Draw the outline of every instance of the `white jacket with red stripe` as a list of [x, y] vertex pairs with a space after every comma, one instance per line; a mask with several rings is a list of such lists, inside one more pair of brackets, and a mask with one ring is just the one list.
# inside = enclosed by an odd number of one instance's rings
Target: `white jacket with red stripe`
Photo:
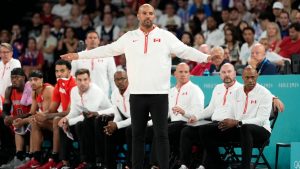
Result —
[[200, 120], [211, 117], [212, 120], [215, 121], [221, 121], [227, 118], [229, 118], [234, 119], [234, 115], [230, 112], [228, 112], [229, 104], [233, 98], [233, 92], [238, 88], [242, 86], [238, 81], [234, 81], [236, 82], [231, 86], [227, 88], [225, 87], [224, 83], [216, 85], [213, 91], [211, 99], [209, 105], [204, 109], [203, 113], [196, 114], [197, 119]]
[[86, 59], [108, 57], [116, 56], [124, 53], [126, 58], [130, 93], [133, 94], [168, 94], [170, 87], [171, 65], [171, 54], [175, 54], [177, 57], [198, 62], [206, 62], [207, 58], [207, 55], [191, 47], [189, 47], [182, 43], [178, 38], [168, 31], [156, 27], [146, 35], [141, 29], [127, 32], [116, 41], [110, 44], [96, 48], [95, 49], [78, 53], [80, 59]]
[[257, 83], [253, 89], [247, 94], [244, 92], [244, 88], [242, 87], [238, 88], [234, 93], [233, 100], [231, 103], [231, 110], [234, 114], [236, 120], [242, 121], [243, 124], [255, 124], [263, 127], [270, 132], [271, 132], [270, 123], [269, 119], [272, 107], [273, 96], [270, 92], [269, 90]]
[[[176, 87], [171, 88], [169, 95], [169, 116], [172, 122], [175, 121], [186, 121], [193, 115], [201, 114], [203, 112], [204, 106], [204, 95], [200, 87], [190, 81], [185, 84], [179, 89], [175, 86]], [[172, 108], [176, 106], [178, 106], [181, 108], [185, 111], [185, 114], [183, 115], [180, 114], [172, 111]]]

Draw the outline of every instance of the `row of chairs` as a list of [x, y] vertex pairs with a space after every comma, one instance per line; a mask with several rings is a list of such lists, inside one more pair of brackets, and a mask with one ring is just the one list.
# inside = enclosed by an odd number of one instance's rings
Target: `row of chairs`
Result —
[[287, 61], [285, 61], [285, 65], [284, 66], [279, 68], [279, 73], [282, 74], [300, 74], [300, 54], [295, 54], [291, 56], [291, 62]]

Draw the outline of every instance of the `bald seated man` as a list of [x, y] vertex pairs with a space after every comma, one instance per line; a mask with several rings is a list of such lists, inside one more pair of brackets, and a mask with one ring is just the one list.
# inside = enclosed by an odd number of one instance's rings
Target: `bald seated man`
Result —
[[266, 53], [264, 45], [258, 43], [254, 45], [251, 50], [251, 55], [249, 60], [248, 63], [250, 65], [254, 68], [255, 68], [258, 73], [258, 75], [276, 75], [278, 71], [277, 70], [276, 66], [272, 63], [266, 58]]

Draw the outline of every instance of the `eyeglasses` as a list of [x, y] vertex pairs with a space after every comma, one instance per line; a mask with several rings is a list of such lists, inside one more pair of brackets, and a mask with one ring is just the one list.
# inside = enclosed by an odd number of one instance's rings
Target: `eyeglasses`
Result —
[[113, 80], [117, 82], [118, 81], [124, 81], [128, 79], [126, 78], [116, 78]]
[[11, 51], [1, 51], [0, 54], [7, 54], [11, 53]]

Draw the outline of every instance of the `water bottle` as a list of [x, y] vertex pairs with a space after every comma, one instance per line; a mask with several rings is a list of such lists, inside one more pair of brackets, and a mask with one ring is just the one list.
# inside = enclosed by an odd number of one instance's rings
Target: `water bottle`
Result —
[[117, 165], [117, 169], [123, 169], [123, 165], [122, 162], [118, 162]]
[[81, 52], [81, 51], [85, 50], [85, 42], [81, 40], [78, 42], [77, 52]]
[[208, 69], [205, 69], [204, 73], [203, 71], [203, 76], [210, 76], [210, 73]]

